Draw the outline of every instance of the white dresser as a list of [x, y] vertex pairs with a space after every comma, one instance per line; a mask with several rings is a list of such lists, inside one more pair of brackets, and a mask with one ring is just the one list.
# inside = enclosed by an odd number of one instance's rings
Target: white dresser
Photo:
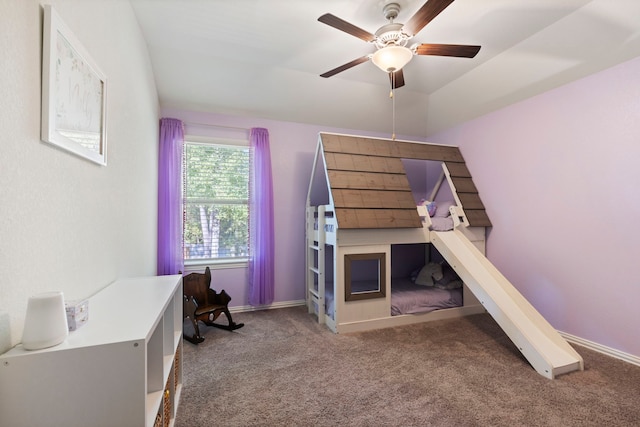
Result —
[[0, 356], [0, 426], [66, 426], [107, 426], [132, 427], [173, 425], [182, 385], [182, 299], [182, 276], [175, 275], [117, 280], [89, 299], [89, 319], [86, 325], [71, 333], [62, 344], [47, 349], [27, 351], [19, 345]]

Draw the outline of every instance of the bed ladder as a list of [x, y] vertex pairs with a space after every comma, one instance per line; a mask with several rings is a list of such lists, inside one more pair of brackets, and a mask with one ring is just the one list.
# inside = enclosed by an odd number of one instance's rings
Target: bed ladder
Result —
[[[307, 289], [307, 299], [308, 313], [317, 315], [319, 323], [324, 323], [325, 315], [325, 239], [325, 206], [321, 206], [316, 207], [307, 207], [307, 254], [306, 258], [307, 270], [307, 277], [306, 281]], [[315, 238], [316, 232], [316, 226], [315, 215], [317, 212], [317, 239]]]

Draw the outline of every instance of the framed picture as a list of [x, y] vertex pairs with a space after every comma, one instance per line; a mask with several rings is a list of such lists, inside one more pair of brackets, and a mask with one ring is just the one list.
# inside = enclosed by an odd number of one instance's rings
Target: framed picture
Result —
[[41, 139], [101, 165], [106, 165], [106, 78], [81, 44], [67, 27], [50, 5], [44, 5], [42, 81], [42, 106]]

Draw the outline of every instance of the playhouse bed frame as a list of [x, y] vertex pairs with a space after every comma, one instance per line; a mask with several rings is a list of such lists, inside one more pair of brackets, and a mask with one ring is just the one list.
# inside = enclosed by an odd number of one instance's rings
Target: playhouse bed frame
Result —
[[[430, 217], [415, 203], [401, 159], [433, 160], [442, 162], [443, 173], [432, 194], [434, 199], [440, 185], [446, 178], [457, 205], [451, 208], [455, 225], [465, 225], [459, 227], [483, 254], [485, 247], [485, 227], [491, 225], [458, 147], [324, 133], [320, 132], [307, 200], [306, 214], [307, 272], [307, 304], [309, 313], [313, 313], [335, 333], [351, 332], [451, 318], [485, 312], [484, 308], [464, 284], [462, 307], [441, 309], [422, 314], [391, 315], [391, 247], [396, 244], [431, 243]], [[348, 300], [349, 283], [345, 283], [345, 258], [355, 254], [361, 256], [385, 254], [381, 259], [385, 264], [381, 270], [385, 275], [381, 282], [385, 288], [378, 297]], [[333, 287], [334, 313], [325, 314], [325, 288], [327, 284]], [[334, 254], [328, 260], [324, 255], [328, 249]], [[327, 271], [332, 271], [332, 277], [327, 277]], [[327, 262], [333, 263], [327, 270]]]
[[[485, 256], [486, 227], [492, 226], [458, 147], [320, 133], [307, 200], [306, 219], [307, 261], [307, 303], [309, 311], [336, 333], [357, 331], [416, 323], [488, 312], [539, 374], [551, 379], [561, 374], [584, 369], [583, 359]], [[423, 314], [391, 315], [391, 251], [393, 244], [432, 244], [463, 281], [463, 305], [455, 308], [443, 308]], [[436, 200], [440, 185], [447, 178], [455, 203], [449, 210], [452, 222], [450, 231], [433, 231], [430, 218], [424, 206], [417, 206], [401, 159], [441, 161], [443, 172], [428, 200]], [[334, 312], [326, 314], [325, 286], [333, 286]], [[359, 288], [355, 282], [374, 282], [373, 288]], [[324, 256], [327, 249], [332, 250], [332, 256]], [[327, 277], [327, 271], [332, 271], [332, 278]]]

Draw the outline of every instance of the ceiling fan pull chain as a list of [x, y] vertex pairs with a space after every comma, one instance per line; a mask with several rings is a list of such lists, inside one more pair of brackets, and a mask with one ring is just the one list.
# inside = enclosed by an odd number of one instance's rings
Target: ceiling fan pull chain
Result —
[[392, 86], [390, 94], [390, 98], [392, 99], [392, 134], [391, 138], [393, 142], [396, 138], [395, 129], [395, 98], [394, 93], [396, 84], [395, 79], [395, 73], [392, 73]]

